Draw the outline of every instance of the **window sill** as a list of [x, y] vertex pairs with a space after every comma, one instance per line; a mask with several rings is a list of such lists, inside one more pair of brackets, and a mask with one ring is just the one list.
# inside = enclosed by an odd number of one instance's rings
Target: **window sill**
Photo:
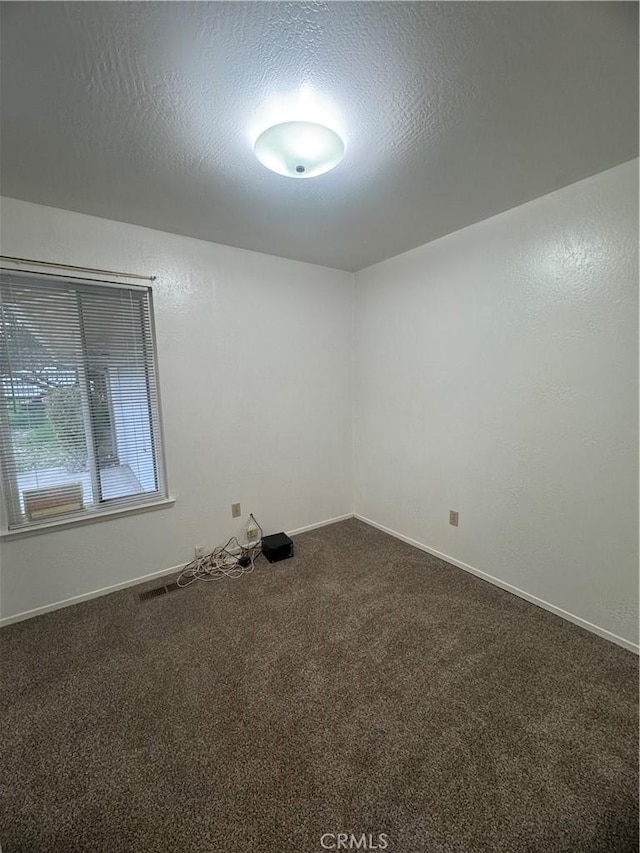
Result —
[[63, 518], [52, 521], [33, 523], [28, 526], [7, 530], [0, 532], [0, 539], [8, 539], [21, 538], [53, 531], [110, 520], [124, 516], [161, 509], [165, 509], [175, 504], [175, 497], [168, 497], [162, 499], [115, 509], [91, 512], [81, 516], [70, 518]]

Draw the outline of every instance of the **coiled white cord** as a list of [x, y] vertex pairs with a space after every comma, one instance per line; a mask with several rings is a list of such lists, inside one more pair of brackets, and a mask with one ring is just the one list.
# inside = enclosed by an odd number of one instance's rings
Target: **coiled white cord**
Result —
[[245, 545], [241, 545], [236, 537], [232, 537], [226, 544], [215, 549], [211, 552], [198, 558], [187, 565], [177, 579], [177, 586], [185, 587], [198, 580], [212, 581], [226, 578], [237, 579], [253, 571], [255, 560], [261, 552], [262, 528], [251, 513], [250, 517], [254, 522], [260, 533], [260, 538], [255, 542], [250, 542]]

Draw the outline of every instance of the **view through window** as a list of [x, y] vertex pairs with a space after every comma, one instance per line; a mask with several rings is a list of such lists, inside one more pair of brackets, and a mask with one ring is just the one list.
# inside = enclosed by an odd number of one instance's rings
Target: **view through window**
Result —
[[3, 438], [0, 460], [9, 527], [18, 527], [75, 514], [83, 515], [104, 508], [118, 508], [166, 496], [160, 442], [160, 424], [150, 296], [150, 289], [3, 271], [0, 277], [0, 418]]

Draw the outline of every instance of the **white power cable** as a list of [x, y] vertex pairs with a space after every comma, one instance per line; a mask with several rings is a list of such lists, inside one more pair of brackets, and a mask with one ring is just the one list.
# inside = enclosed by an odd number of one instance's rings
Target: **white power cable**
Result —
[[252, 572], [254, 568], [254, 561], [261, 552], [262, 528], [251, 513], [250, 517], [254, 522], [260, 532], [260, 538], [256, 541], [241, 545], [235, 537], [230, 538], [224, 546], [220, 546], [208, 554], [198, 558], [187, 565], [180, 574], [176, 582], [178, 586], [185, 587], [198, 580], [212, 581], [226, 578], [237, 579]]

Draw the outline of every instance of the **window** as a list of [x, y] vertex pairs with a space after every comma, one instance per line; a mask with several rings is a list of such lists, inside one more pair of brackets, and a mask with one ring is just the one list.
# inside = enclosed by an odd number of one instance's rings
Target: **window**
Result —
[[6, 271], [0, 272], [0, 461], [8, 527], [13, 529], [66, 518], [83, 517], [108, 509], [122, 509], [166, 498], [161, 445], [159, 407], [153, 336], [150, 288]]

